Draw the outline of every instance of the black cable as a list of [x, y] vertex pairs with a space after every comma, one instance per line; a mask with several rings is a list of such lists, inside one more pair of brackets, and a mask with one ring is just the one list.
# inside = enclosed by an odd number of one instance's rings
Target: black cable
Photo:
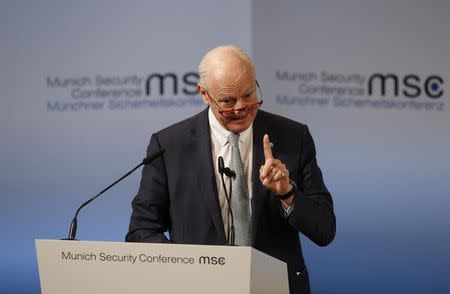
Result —
[[222, 185], [225, 192], [225, 196], [228, 206], [229, 206], [228, 213], [230, 220], [228, 223], [227, 233], [227, 237], [226, 241], [228, 245], [234, 245], [234, 219], [231, 207], [231, 199], [232, 187], [231, 182], [232, 180], [229, 176], [230, 182], [230, 194], [228, 194], [225, 183], [223, 175], [223, 173], [220, 173], [221, 177]]

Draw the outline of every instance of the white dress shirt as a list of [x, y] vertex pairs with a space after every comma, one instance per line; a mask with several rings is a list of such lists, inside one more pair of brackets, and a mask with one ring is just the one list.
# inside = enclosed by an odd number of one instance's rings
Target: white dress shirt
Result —
[[[211, 109], [209, 109], [208, 114], [211, 138], [211, 146], [215, 175], [220, 207], [226, 235], [228, 231], [228, 205], [220, 174], [218, 171], [218, 160], [219, 156], [223, 156], [225, 167], [229, 167], [231, 160], [231, 145], [227, 141], [228, 135], [231, 133], [223, 127], [213, 114]], [[239, 138], [239, 148], [243, 165], [245, 180], [249, 193], [250, 209], [251, 211], [252, 185], [252, 176], [253, 151], [253, 125], [252, 123], [248, 129], [240, 133]], [[225, 185], [229, 193], [229, 177], [224, 176]]]
[[[223, 157], [225, 167], [229, 167], [231, 160], [231, 145], [227, 141], [228, 135], [231, 133], [223, 127], [212, 112], [211, 107], [208, 112], [208, 116], [210, 128], [212, 155], [216, 182], [222, 218], [224, 226], [225, 234], [227, 237], [228, 230], [229, 214], [228, 205], [220, 174], [218, 170], [218, 160], [219, 156]], [[239, 140], [239, 148], [243, 165], [245, 180], [249, 192], [250, 212], [251, 210], [252, 189], [253, 181], [252, 183], [253, 149], [253, 122], [248, 129], [240, 133]], [[293, 210], [295, 203], [289, 207], [286, 208], [282, 206], [284, 210], [284, 217], [287, 218]], [[224, 175], [224, 180], [228, 193], [229, 191], [229, 178]]]

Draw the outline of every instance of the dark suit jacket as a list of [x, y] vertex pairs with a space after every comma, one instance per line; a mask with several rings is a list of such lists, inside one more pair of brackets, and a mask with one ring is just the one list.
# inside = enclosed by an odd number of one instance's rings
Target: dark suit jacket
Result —
[[[333, 240], [335, 233], [335, 220], [331, 195], [324, 185], [321, 172], [316, 162], [314, 143], [306, 125], [272, 114], [259, 110], [253, 125], [253, 166], [252, 235], [253, 247], [287, 263], [291, 293], [309, 293], [308, 273], [304, 263], [298, 232], [302, 233], [318, 245], [325, 246]], [[168, 242], [190, 244], [225, 244], [225, 233], [219, 205], [217, 188], [214, 175], [208, 117], [208, 108], [196, 115], [162, 130], [152, 135], [148, 149], [148, 155], [162, 148], [166, 150], [163, 157], [144, 167], [139, 191], [132, 203], [132, 213], [127, 241], [142, 242]], [[280, 201], [263, 187], [259, 179], [259, 168], [264, 162], [262, 139], [265, 133], [269, 134], [275, 157], [281, 160], [289, 169], [291, 177], [298, 185], [294, 210], [288, 218], [284, 219]], [[169, 241], [163, 233], [168, 230], [170, 237]]]

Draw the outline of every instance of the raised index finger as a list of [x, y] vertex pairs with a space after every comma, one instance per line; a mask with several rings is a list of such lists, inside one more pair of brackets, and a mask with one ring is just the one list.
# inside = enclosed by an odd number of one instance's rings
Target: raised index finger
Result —
[[270, 144], [269, 137], [266, 133], [263, 137], [263, 145], [265, 161], [267, 161], [269, 159], [273, 159], [273, 157], [272, 150]]

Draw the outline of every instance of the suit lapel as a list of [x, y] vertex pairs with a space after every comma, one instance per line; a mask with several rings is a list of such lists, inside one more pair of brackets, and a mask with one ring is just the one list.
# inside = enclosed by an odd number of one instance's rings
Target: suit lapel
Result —
[[201, 112], [197, 121], [192, 130], [193, 138], [196, 152], [194, 154], [196, 164], [198, 164], [197, 183], [192, 183], [199, 185], [200, 190], [210, 212], [214, 224], [221, 239], [225, 242], [225, 235], [223, 222], [220, 207], [216, 183], [214, 167], [212, 161], [211, 138], [208, 117], [208, 108]]

